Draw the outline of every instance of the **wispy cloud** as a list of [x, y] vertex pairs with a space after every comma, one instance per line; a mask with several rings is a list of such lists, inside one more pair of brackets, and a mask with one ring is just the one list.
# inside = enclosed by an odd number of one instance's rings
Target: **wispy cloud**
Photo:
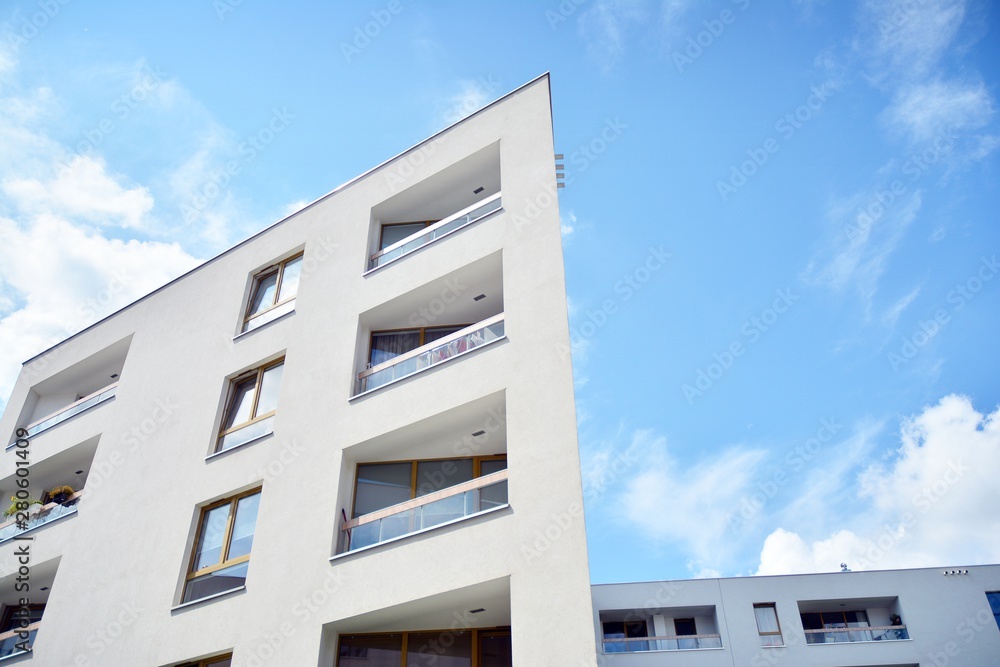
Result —
[[629, 435], [622, 434], [613, 442], [586, 457], [590, 467], [585, 467], [585, 479], [599, 477], [610, 461], [617, 459], [635, 463], [616, 476], [614, 488], [609, 489], [610, 500], [604, 506], [650, 540], [680, 547], [703, 572], [717, 571], [728, 559], [724, 554], [732, 551], [725, 546], [732, 538], [728, 523], [732, 512], [748, 489], [757, 468], [766, 455], [764, 450], [737, 446], [731, 447], [707, 460], [691, 464], [683, 464], [672, 453], [665, 438], [649, 430], [638, 430]]
[[925, 77], [934, 70], [954, 40], [966, 14], [964, 0], [928, 0], [921, 2], [906, 0], [869, 0], [863, 7], [860, 18], [862, 39], [858, 43], [858, 48], [871, 62], [871, 79], [877, 82], [911, 81]]
[[922, 288], [918, 286], [899, 299], [891, 306], [887, 309], [882, 318], [883, 325], [888, 328], [893, 328], [901, 315], [905, 310], [917, 297]]
[[[637, 26], [641, 26], [650, 13], [648, 0], [598, 0], [581, 14], [578, 23], [578, 32], [586, 44], [589, 56], [599, 65], [604, 73], [610, 73], [627, 51], [627, 46], [632, 40], [630, 34]], [[687, 3], [680, 0], [667, 0], [663, 5], [663, 12], [670, 15], [671, 19], [679, 15]]]
[[[838, 290], [849, 286], [855, 289], [861, 301], [866, 317], [870, 317], [879, 282], [903, 236], [921, 208], [922, 200], [920, 190], [899, 196], [896, 201], [879, 204], [879, 195], [887, 190], [881, 184], [877, 187], [858, 192], [846, 199], [835, 201], [828, 209], [826, 238], [820, 249], [800, 276], [807, 283]], [[879, 205], [872, 209], [873, 202]]]
[[968, 83], [955, 80], [935, 80], [905, 85], [898, 90], [891, 105], [883, 112], [883, 122], [893, 131], [900, 131], [913, 142], [925, 142], [933, 139], [936, 134], [946, 130], [950, 132], [979, 129], [989, 122], [994, 113], [992, 97], [982, 83]]

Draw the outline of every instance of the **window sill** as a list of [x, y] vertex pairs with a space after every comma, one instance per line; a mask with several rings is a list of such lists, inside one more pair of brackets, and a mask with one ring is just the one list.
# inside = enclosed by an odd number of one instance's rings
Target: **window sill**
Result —
[[206, 456], [204, 460], [208, 461], [221, 456], [241, 449], [273, 435], [273, 430], [263, 433], [239, 444], [225, 449], [214, 452]]
[[330, 562], [365, 552], [390, 544], [405, 540], [415, 536], [425, 534], [442, 528], [511, 508], [508, 503], [449, 521], [416, 531], [342, 553], [333, 555], [329, 559]]
[[204, 603], [234, 594], [246, 590], [246, 585], [241, 585], [241, 586], [201, 598], [173, 606], [170, 610], [171, 613], [177, 612]]
[[276, 318], [249, 330], [243, 331], [235, 335], [232, 339], [235, 342], [243, 338], [266, 328], [275, 323], [283, 320], [295, 314], [295, 308], [277, 317]]

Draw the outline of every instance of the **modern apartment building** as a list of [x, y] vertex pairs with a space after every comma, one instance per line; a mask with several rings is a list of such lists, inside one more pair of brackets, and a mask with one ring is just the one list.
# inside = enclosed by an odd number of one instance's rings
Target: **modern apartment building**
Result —
[[6, 447], [0, 462], [0, 493], [15, 497], [10, 518], [0, 528], [0, 602], [3, 606], [2, 660], [55, 667], [97, 665], [157, 666], [576, 665], [596, 662], [572, 381], [567, 320], [548, 76], [544, 75], [373, 169], [158, 290], [25, 363], [0, 424]]
[[598, 585], [593, 586], [594, 624], [601, 647], [600, 664], [609, 667], [649, 667], [663, 665], [714, 667], [769, 667], [783, 665], [795, 667], [994, 667], [1000, 664], [1000, 565], [751, 577]]

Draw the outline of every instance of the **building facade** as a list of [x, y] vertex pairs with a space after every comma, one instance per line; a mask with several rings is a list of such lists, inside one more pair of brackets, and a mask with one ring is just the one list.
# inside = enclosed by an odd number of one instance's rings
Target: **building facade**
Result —
[[377, 167], [135, 303], [25, 363], [0, 424], [7, 446], [0, 464], [0, 493], [13, 498], [10, 517], [0, 528], [0, 601], [5, 615], [0, 658], [48, 666], [311, 665], [576, 665], [596, 662], [571, 371], [548, 76], [544, 75]]
[[783, 665], [798, 667], [994, 667], [1000, 664], [1000, 565], [770, 576], [598, 585], [592, 586], [595, 630], [600, 644], [600, 664], [610, 667], [649, 667], [660, 665], [715, 667], [767, 667]]

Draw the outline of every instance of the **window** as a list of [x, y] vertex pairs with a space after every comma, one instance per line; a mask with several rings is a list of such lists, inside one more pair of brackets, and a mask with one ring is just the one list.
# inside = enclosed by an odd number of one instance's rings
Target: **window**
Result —
[[[457, 459], [424, 460], [384, 463], [365, 463], [357, 466], [353, 514], [354, 518], [486, 475], [506, 469], [506, 455]], [[480, 497], [480, 510], [507, 504], [506, 485], [495, 485], [482, 489]], [[441, 515], [437, 524], [457, 517]]]
[[193, 662], [184, 663], [177, 667], [230, 667], [232, 660], [232, 653], [224, 655]]
[[15, 605], [4, 607], [0, 622], [0, 658], [2, 658], [31, 650], [37, 630], [37, 623], [41, 620], [44, 610], [45, 604], [31, 604], [23, 607]]
[[432, 342], [469, 326], [467, 323], [462, 325], [430, 327], [403, 330], [377, 331], [372, 332], [369, 359], [369, 367], [374, 367], [395, 357]]
[[[869, 641], [875, 640], [870, 630], [848, 631], [847, 628], [869, 628], [867, 614], [864, 610], [850, 611], [802, 613], [801, 618], [804, 631], [806, 629], [807, 643], [827, 643]], [[821, 632], [826, 629], [830, 632]]]
[[509, 630], [471, 630], [449, 630], [369, 635], [342, 635], [339, 641], [337, 667], [398, 667], [405, 664], [409, 667], [429, 666], [470, 667], [474, 664], [484, 667], [512, 667], [512, 657]]
[[231, 381], [218, 441], [216, 451], [224, 451], [271, 433], [276, 409], [284, 359], [283, 358], [237, 376]]
[[643, 638], [648, 637], [647, 626], [644, 620], [637, 621], [606, 621], [602, 623], [602, 627], [604, 642], [604, 653], [612, 653], [642, 651], [649, 650], [649, 641], [621, 641], [634, 638]]
[[779, 623], [776, 613], [776, 607], [774, 603], [754, 604], [754, 612], [755, 616], [761, 643], [763, 647], [774, 646], [782, 646], [784, 645]]
[[426, 227], [438, 221], [430, 220], [428, 221], [384, 224], [381, 226], [380, 237], [379, 250], [383, 250], [388, 247], [422, 230]]
[[182, 602], [189, 602], [242, 587], [245, 583], [261, 492], [260, 488], [209, 505], [202, 510]]
[[301, 275], [303, 254], [299, 254], [264, 270], [254, 276], [251, 294], [244, 317], [242, 332], [250, 331], [294, 310], [294, 303]]
[[1000, 590], [995, 592], [987, 592], [986, 595], [990, 605], [993, 614], [999, 629], [1000, 627]]

